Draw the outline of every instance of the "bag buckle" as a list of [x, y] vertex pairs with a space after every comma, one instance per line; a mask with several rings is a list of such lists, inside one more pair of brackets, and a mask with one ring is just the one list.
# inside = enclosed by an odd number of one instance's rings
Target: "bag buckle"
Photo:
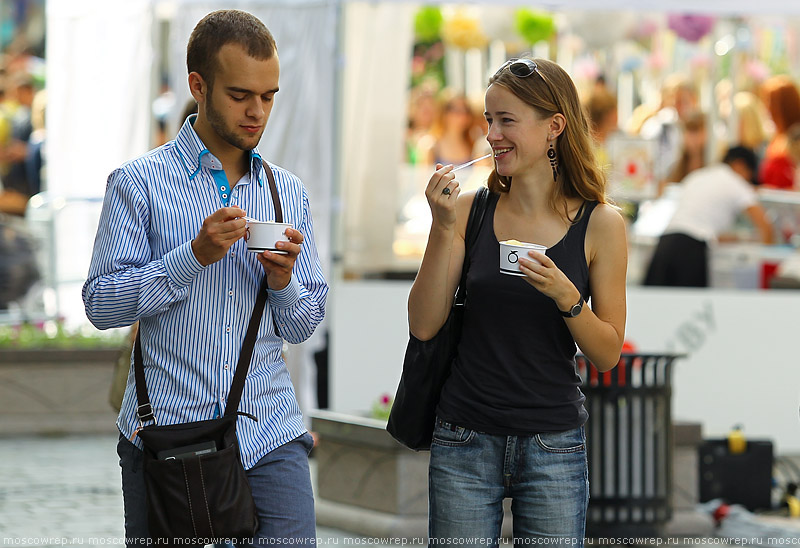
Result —
[[143, 427], [145, 422], [152, 420], [154, 424], [157, 424], [152, 405], [149, 401], [148, 403], [137, 406], [137, 414], [139, 421], [139, 426]]

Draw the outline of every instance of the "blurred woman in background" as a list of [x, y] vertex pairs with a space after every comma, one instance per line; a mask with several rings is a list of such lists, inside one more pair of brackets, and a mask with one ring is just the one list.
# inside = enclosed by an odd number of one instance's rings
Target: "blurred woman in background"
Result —
[[462, 94], [457, 94], [445, 100], [441, 108], [438, 121], [434, 126], [432, 133], [435, 138], [435, 142], [431, 151], [430, 163], [452, 164], [457, 165], [471, 160], [475, 143], [474, 139], [475, 115], [468, 99]]
[[609, 137], [618, 130], [618, 110], [616, 96], [603, 86], [596, 86], [585, 102], [584, 109], [589, 122], [592, 136], [596, 145], [595, 153], [599, 164], [607, 175], [610, 171], [611, 159], [607, 149], [607, 142]]
[[679, 157], [666, 182], [681, 182], [689, 173], [706, 165], [706, 156], [707, 136], [706, 117], [702, 112], [696, 111], [687, 116], [683, 124], [683, 141]]
[[786, 75], [778, 75], [770, 78], [763, 84], [761, 92], [764, 103], [770, 115], [775, 127], [775, 134], [767, 147], [759, 178], [761, 183], [766, 187], [782, 189], [794, 189], [794, 176], [793, 163], [788, 151], [788, 140], [787, 133], [789, 128], [800, 121], [800, 92], [791, 78]]

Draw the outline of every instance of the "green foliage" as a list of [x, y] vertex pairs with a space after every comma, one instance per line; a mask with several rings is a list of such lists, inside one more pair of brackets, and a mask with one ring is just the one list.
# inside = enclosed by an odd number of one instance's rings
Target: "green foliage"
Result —
[[443, 22], [443, 17], [441, 10], [438, 6], [424, 6], [417, 11], [414, 17], [414, 25], [415, 37], [418, 42], [427, 43], [432, 43], [440, 39], [440, 33]]
[[521, 8], [515, 11], [514, 22], [514, 27], [517, 33], [529, 44], [534, 45], [539, 42], [548, 40], [552, 37], [556, 30], [555, 24], [552, 15], [546, 12], [532, 10], [524, 8]]
[[126, 336], [124, 332], [116, 331], [109, 333], [101, 332], [93, 328], [85, 328], [73, 331], [68, 331], [58, 322], [45, 322], [39, 325], [27, 323], [16, 325], [0, 325], [0, 348], [13, 349], [55, 348], [62, 349], [117, 348], [124, 344]]

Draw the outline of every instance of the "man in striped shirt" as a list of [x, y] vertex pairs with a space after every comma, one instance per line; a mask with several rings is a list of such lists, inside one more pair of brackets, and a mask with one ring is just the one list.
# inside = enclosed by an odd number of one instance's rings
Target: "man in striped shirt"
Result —
[[[139, 320], [146, 382], [158, 425], [213, 419], [223, 413], [246, 328], [262, 278], [267, 277], [269, 292], [239, 410], [258, 419], [239, 417], [237, 428], [241, 453], [258, 511], [259, 525], [256, 538], [312, 545], [315, 537], [314, 509], [307, 455], [314, 443], [306, 430], [281, 351], [284, 340], [297, 344], [307, 339], [324, 317], [327, 290], [313, 236], [312, 221], [307, 192], [295, 174], [271, 165], [280, 197], [289, 240], [276, 245], [286, 254], [246, 251], [244, 215], [261, 220], [276, 220], [262, 160], [256, 149], [278, 91], [279, 61], [273, 36], [257, 18], [238, 10], [223, 10], [206, 15], [193, 30], [187, 49], [188, 82], [199, 113], [188, 118], [174, 140], [120, 167], [110, 174], [88, 278], [82, 292], [88, 318], [100, 329], [127, 326]], [[148, 536], [135, 387], [131, 372], [117, 424], [121, 433], [118, 451], [121, 460], [127, 544], [147, 543]]]

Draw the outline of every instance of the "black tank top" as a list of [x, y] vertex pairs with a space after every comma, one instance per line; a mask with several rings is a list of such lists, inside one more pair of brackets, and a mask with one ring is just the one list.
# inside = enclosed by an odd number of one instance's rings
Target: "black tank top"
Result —
[[[583, 425], [589, 416], [583, 405], [585, 398], [579, 388], [581, 381], [575, 366], [576, 345], [554, 301], [518, 277], [500, 273], [499, 267], [499, 243], [494, 232], [494, 217], [499, 195], [491, 194], [485, 218], [476, 242], [470, 251], [471, 262], [467, 278], [467, 295], [462, 334], [452, 372], [443, 389], [437, 412], [447, 422], [487, 433], [503, 435], [522, 435], [569, 430]], [[576, 223], [569, 228], [565, 236], [545, 252], [577, 287], [586, 301], [590, 295], [588, 269], [584, 246], [588, 222], [597, 202], [586, 202]]]

